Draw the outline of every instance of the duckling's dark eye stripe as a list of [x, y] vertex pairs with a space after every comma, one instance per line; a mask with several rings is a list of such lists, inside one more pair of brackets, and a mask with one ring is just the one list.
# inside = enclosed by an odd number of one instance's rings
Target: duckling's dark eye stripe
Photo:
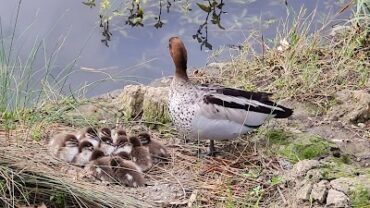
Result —
[[204, 102], [207, 104], [213, 104], [229, 108], [238, 109], [255, 112], [266, 114], [275, 114], [273, 113], [278, 111], [276, 109], [275, 111], [270, 108], [269, 108], [262, 106], [257, 106], [257, 107], [250, 105], [246, 104], [244, 105], [233, 102], [228, 102], [218, 98], [213, 97], [212, 95], [208, 95], [204, 96]]

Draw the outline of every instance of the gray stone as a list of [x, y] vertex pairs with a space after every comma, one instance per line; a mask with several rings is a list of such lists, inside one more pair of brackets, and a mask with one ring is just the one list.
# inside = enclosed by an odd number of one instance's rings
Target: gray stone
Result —
[[370, 119], [370, 93], [364, 90], [342, 90], [336, 94], [336, 99], [338, 100], [339, 104], [333, 107], [328, 114], [332, 119], [336, 118], [340, 118], [344, 121], [357, 124], [358, 123], [363, 123]]
[[307, 172], [305, 177], [307, 181], [308, 180], [313, 183], [317, 183], [321, 180], [322, 176], [322, 175], [319, 169], [312, 169], [308, 171]]
[[356, 183], [356, 179], [352, 178], [346, 178], [342, 177], [344, 178], [339, 178], [331, 181], [330, 184], [331, 188], [344, 193], [344, 194], [348, 194], [350, 190], [350, 188], [356, 186], [357, 182]]
[[328, 184], [329, 182], [325, 180], [323, 180], [318, 183], [314, 184], [312, 189], [311, 196], [312, 199], [319, 202], [320, 203], [324, 203], [328, 192], [327, 189]]
[[302, 201], [308, 201], [310, 199], [310, 195], [313, 187], [311, 183], [306, 183], [308, 184], [303, 185], [297, 192], [296, 196], [297, 200]]
[[315, 168], [319, 167], [320, 165], [319, 161], [315, 160], [302, 160], [294, 165], [292, 170], [291, 171], [291, 176], [295, 178], [300, 177], [302, 177], [306, 175], [307, 171], [308, 171]]
[[350, 207], [349, 204], [349, 199], [347, 195], [342, 192], [332, 189], [331, 188], [328, 192], [327, 201], [326, 205], [329, 207]]
[[126, 119], [136, 118], [141, 115], [144, 120], [148, 122], [158, 122], [165, 123], [170, 121], [167, 104], [168, 102], [168, 87], [154, 87], [139, 85], [127, 85], [115, 101], [118, 107], [119, 105], [124, 113]]

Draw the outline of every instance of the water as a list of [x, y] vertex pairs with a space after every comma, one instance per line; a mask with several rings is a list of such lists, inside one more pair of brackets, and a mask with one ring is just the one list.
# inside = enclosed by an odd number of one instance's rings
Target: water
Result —
[[[90, 86], [85, 96], [90, 97], [121, 88], [125, 85], [135, 83], [148, 83], [157, 78], [173, 74], [173, 68], [167, 47], [169, 37], [176, 35], [182, 37], [188, 49], [189, 68], [203, 67], [207, 64], [210, 51], [205, 48], [200, 51], [200, 45], [192, 37], [196, 32], [200, 24], [204, 22], [206, 14], [190, 1], [192, 10], [186, 14], [180, 11], [185, 1], [174, 1], [169, 14], [164, 7], [162, 14], [162, 19], [165, 23], [162, 29], [155, 29], [153, 25], [155, 21], [153, 16], [159, 12], [157, 1], [144, 1], [145, 15], [149, 18], [144, 21], [145, 26], [133, 28], [124, 24], [125, 18], [116, 18], [111, 23], [112, 39], [109, 43], [110, 47], [106, 47], [101, 41], [102, 37], [99, 25], [98, 7], [90, 8], [75, 0], [34, 0], [30, 1], [22, 1], [18, 22], [14, 47], [14, 56], [18, 55], [25, 62], [35, 41], [42, 41], [45, 45], [45, 50], [39, 52], [34, 67], [38, 70], [43, 70], [45, 66], [45, 59], [52, 57], [52, 75], [56, 76], [66, 66], [72, 63], [77, 58], [63, 91], [75, 90], [88, 83], [97, 83]], [[223, 9], [228, 14], [223, 14], [221, 22], [225, 30], [220, 29], [215, 25], [209, 25], [209, 42], [213, 45], [213, 49], [243, 42], [252, 30], [262, 34], [267, 38], [274, 38], [280, 19], [286, 19], [287, 9], [283, 1], [273, 0], [227, 0]], [[296, 0], [288, 1], [288, 5], [296, 12], [303, 6], [310, 12], [318, 8], [317, 23], [328, 13], [337, 11], [341, 4], [338, 0]], [[18, 1], [12, 0], [1, 0], [0, 13], [3, 32], [8, 42], [14, 26]], [[221, 61], [227, 59], [230, 52], [227, 48], [219, 59], [210, 61]], [[118, 1], [112, 1], [114, 5], [118, 5]], [[108, 78], [113, 78], [113, 80], [103, 81]], [[197, 1], [203, 3], [206, 1]]]

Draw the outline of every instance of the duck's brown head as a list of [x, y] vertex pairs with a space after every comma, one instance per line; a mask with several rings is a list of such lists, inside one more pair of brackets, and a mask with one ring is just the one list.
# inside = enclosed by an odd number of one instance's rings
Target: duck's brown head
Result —
[[93, 138], [98, 137], [98, 133], [95, 128], [89, 127], [86, 129], [86, 135]]
[[113, 139], [110, 137], [106, 136], [102, 136], [101, 139], [101, 141], [109, 145], [113, 145]]
[[97, 149], [93, 151], [91, 157], [90, 156], [90, 161], [98, 159], [105, 156], [104, 152], [102, 150], [98, 149]]
[[133, 136], [134, 137], [130, 137], [129, 139], [133, 146], [134, 147], [138, 147], [142, 146], [142, 143], [141, 142], [137, 137]]
[[116, 142], [116, 144], [114, 145], [118, 146], [122, 146], [129, 142], [127, 138], [127, 136], [118, 136]]
[[117, 130], [117, 136], [126, 136], [127, 134], [125, 130], [121, 128]]
[[105, 127], [101, 129], [101, 131], [102, 135], [106, 136], [111, 137], [111, 130], [109, 128]]
[[143, 132], [139, 134], [138, 137], [142, 144], [145, 145], [149, 144], [151, 142], [151, 138], [150, 134], [146, 132]]
[[185, 46], [181, 39], [178, 37], [171, 37], [169, 40], [169, 52], [172, 58], [176, 68], [175, 77], [180, 78], [187, 81], [188, 80], [187, 71], [186, 73], [187, 67], [187, 51]]
[[85, 140], [86, 141], [82, 141], [79, 145], [79, 148], [78, 149], [81, 154], [82, 150], [86, 150], [85, 149], [92, 151], [94, 150], [94, 148], [93, 144], [89, 141]]
[[76, 147], [78, 146], [78, 140], [76, 136], [72, 134], [66, 134], [65, 137], [64, 142], [64, 146], [73, 147], [73, 146]]

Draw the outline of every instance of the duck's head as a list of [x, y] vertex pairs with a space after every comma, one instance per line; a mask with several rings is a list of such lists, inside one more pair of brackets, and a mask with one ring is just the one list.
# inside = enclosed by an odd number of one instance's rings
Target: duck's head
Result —
[[169, 52], [172, 58], [176, 68], [175, 77], [178, 78], [185, 80], [188, 80], [187, 71], [186, 73], [187, 67], [187, 51], [185, 46], [181, 39], [178, 37], [171, 37], [169, 40]]
[[145, 145], [150, 143], [151, 142], [151, 138], [150, 134], [146, 132], [143, 132], [139, 134], [138, 137], [142, 144]]
[[92, 153], [91, 158], [90, 156], [90, 161], [98, 159], [105, 156], [104, 152], [103, 151], [99, 149], [95, 149]]
[[109, 128], [105, 127], [101, 129], [101, 134], [108, 137], [111, 137], [111, 130]]
[[114, 145], [118, 146], [122, 146], [129, 142], [127, 138], [127, 136], [118, 136], [116, 142], [116, 144]]
[[88, 150], [92, 151], [94, 150], [94, 146], [93, 145], [90, 141], [86, 140], [84, 141], [82, 141], [79, 145], [78, 151], [81, 153], [83, 150]]
[[109, 145], [113, 145], [113, 139], [110, 137], [106, 136], [102, 136], [101, 139], [101, 141]]
[[73, 147], [77, 147], [78, 145], [78, 140], [76, 136], [72, 134], [66, 134], [65, 137], [64, 142], [64, 146]]
[[98, 137], [98, 133], [95, 128], [89, 127], [86, 129], [86, 136], [88, 136], [92, 138], [94, 138]]
[[118, 129], [116, 134], [118, 135], [116, 136], [127, 136], [127, 134], [125, 130], [121, 128], [119, 129]]
[[130, 142], [131, 144], [132, 142], [133, 147], [138, 147], [142, 146], [142, 143], [141, 142], [137, 137], [133, 136], [129, 138]]
[[122, 151], [117, 154], [115, 155], [121, 157], [123, 159], [127, 160], [131, 160], [131, 157], [129, 153]]

